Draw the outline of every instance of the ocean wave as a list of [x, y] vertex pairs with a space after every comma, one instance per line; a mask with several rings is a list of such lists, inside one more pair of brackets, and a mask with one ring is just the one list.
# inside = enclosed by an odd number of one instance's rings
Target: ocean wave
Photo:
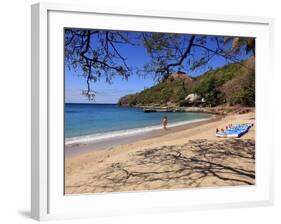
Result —
[[[150, 126], [141, 128], [129, 129], [104, 133], [95, 134], [91, 135], [80, 136], [68, 138], [65, 139], [65, 143], [66, 145], [79, 144], [85, 144], [99, 141], [117, 138], [121, 137], [125, 137], [143, 134], [146, 133], [153, 131], [162, 129], [162, 125], [156, 125], [154, 126]], [[210, 118], [201, 118], [203, 119], [198, 119], [187, 121], [171, 123], [169, 124], [169, 128], [197, 122], [207, 120]]]

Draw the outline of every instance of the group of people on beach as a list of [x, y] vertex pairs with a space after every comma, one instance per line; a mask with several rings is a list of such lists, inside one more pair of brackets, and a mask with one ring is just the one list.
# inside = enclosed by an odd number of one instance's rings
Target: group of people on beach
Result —
[[228, 129], [232, 127], [233, 126], [232, 123], [228, 125], [224, 128], [226, 129], [220, 128], [222, 129], [216, 128], [216, 133], [221, 132], [223, 132]]

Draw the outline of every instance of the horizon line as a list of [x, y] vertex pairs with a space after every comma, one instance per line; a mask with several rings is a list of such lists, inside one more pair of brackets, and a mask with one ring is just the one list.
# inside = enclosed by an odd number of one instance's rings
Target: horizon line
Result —
[[80, 102], [82, 103], [78, 102], [63, 102], [66, 104], [111, 104], [109, 105], [115, 104], [119, 104], [117, 103], [90, 103]]

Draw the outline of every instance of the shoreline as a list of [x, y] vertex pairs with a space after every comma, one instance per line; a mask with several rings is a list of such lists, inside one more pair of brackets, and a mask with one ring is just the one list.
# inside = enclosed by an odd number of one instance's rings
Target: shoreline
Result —
[[255, 124], [246, 134], [239, 138], [219, 138], [215, 136], [215, 128], [224, 128], [227, 124], [248, 123], [255, 123], [255, 113], [251, 112], [246, 114], [235, 114], [218, 117], [199, 123], [193, 124], [172, 130], [163, 134], [152, 136], [148, 136], [144, 139], [135, 140], [128, 143], [123, 142], [113, 147], [100, 150], [89, 149], [82, 152], [65, 157], [65, 195], [91, 193], [114, 192], [121, 192], [164, 189], [176, 189], [196, 187], [215, 187], [230, 186], [255, 185]]
[[156, 129], [144, 132], [136, 133], [137, 134], [122, 135], [114, 137], [110, 137], [103, 139], [81, 143], [77, 143], [65, 144], [65, 156], [70, 157], [68, 156], [73, 156], [79, 154], [92, 151], [103, 150], [111, 148], [125, 144], [129, 144], [134, 142], [143, 140], [162, 136], [184, 130], [196, 127], [205, 124], [217, 121], [222, 119], [223, 115], [216, 115], [212, 114], [209, 118], [203, 119], [199, 119], [192, 121], [192, 120], [184, 124], [174, 125], [172, 122], [169, 127], [165, 130], [160, 126]]
[[[255, 111], [255, 107], [237, 106], [222, 106], [208, 107], [186, 106], [182, 106], [154, 105], [136, 105], [131, 107], [139, 108], [143, 109], [145, 113], [145, 110], [148, 110], [148, 112], [156, 113], [161, 112], [171, 112], [169, 113], [181, 112], [183, 113], [188, 112], [203, 113], [215, 115], [227, 115], [232, 113], [235, 114], [239, 114], [251, 112]], [[132, 106], [126, 105], [120, 105], [118, 106], [125, 107], [130, 107]]]
[[[162, 124], [156, 124], [158, 125], [144, 126], [146, 127], [136, 128], [131, 128], [119, 130], [116, 130], [108, 132], [104, 132], [86, 135], [72, 137], [66, 138], [66, 145], [70, 145], [69, 146], [77, 144], [85, 144], [105, 139], [112, 139], [112, 138], [125, 136], [142, 134], [144, 133], [163, 129]], [[172, 128], [185, 125], [192, 123], [208, 120], [214, 116], [213, 114], [203, 113], [210, 116], [207, 118], [200, 118], [191, 120], [168, 123], [168, 127]]]

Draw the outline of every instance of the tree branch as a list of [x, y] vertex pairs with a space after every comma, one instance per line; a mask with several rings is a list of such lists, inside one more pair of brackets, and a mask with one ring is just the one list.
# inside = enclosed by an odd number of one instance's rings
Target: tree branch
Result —
[[183, 53], [179, 61], [175, 63], [168, 64], [166, 68], [167, 73], [169, 74], [169, 68], [172, 67], [173, 67], [181, 65], [185, 58], [187, 57], [191, 50], [192, 45], [193, 47], [194, 38], [195, 40], [195, 35], [192, 35], [189, 41], [188, 45], [186, 49]]
[[192, 46], [197, 47], [199, 47], [211, 52], [215, 54], [225, 58], [229, 60], [242, 66], [243, 67], [248, 68], [246, 69], [250, 70], [254, 71], [255, 70], [246, 66], [242, 63], [238, 61], [231, 58], [230, 56], [226, 55], [223, 54], [209, 48], [202, 45], [196, 44], [192, 44]]

